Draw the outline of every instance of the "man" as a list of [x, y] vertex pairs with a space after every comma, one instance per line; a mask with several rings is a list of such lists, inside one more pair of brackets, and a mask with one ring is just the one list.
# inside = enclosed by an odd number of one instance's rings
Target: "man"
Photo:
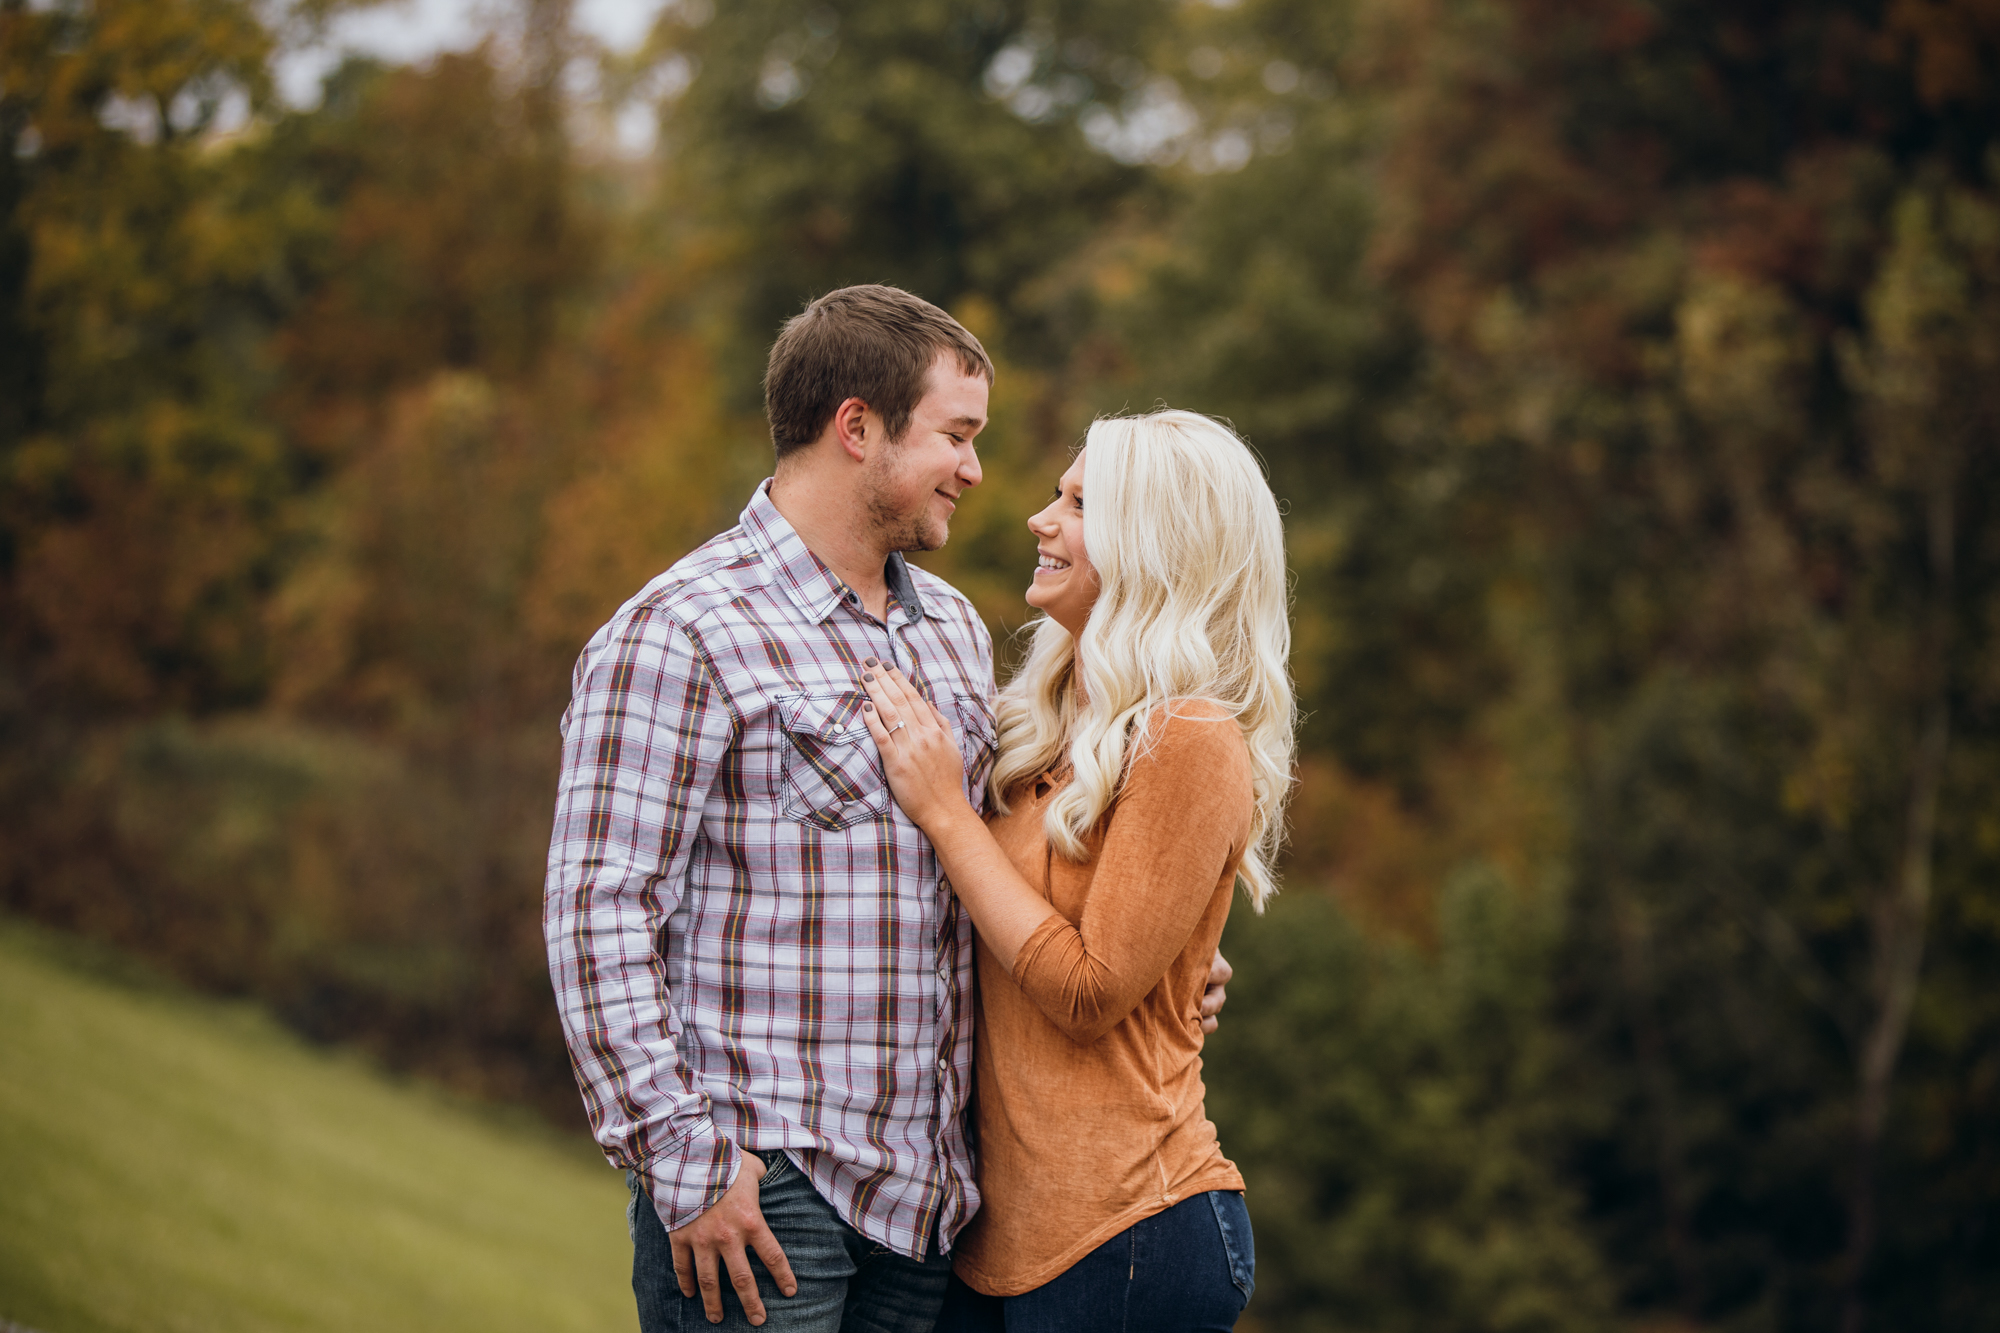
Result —
[[631, 599], [587, 644], [575, 671], [547, 881], [545, 928], [559, 1008], [593, 1129], [611, 1161], [629, 1172], [635, 1291], [643, 1330], [721, 1323], [801, 1329], [929, 1330], [942, 1298], [952, 1241], [979, 1204], [963, 1122], [971, 1074], [972, 936], [922, 835], [895, 807], [860, 715], [863, 659], [893, 661], [954, 723], [964, 755], [967, 793], [979, 802], [993, 747], [991, 640], [967, 600], [901, 554], [941, 547], [960, 496], [982, 478], [973, 442], [985, 425], [993, 366], [977, 340], [941, 310], [898, 288], [861, 285], [824, 295], [786, 325], [771, 352], [764, 389], [777, 463], [734, 527], [688, 555]]

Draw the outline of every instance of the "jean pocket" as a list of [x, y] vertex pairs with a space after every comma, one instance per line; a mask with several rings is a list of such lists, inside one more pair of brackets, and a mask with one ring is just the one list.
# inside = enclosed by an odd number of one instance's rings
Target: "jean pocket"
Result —
[[629, 1194], [626, 1218], [628, 1226], [628, 1237], [635, 1245], [637, 1241], [637, 1220], [639, 1203], [644, 1194], [639, 1185], [639, 1178], [635, 1172], [627, 1171], [624, 1175]]
[[765, 1165], [765, 1171], [759, 1181], [759, 1193], [781, 1181], [793, 1168], [787, 1153], [781, 1149], [774, 1150], [759, 1150], [755, 1153]]
[[1255, 1256], [1252, 1229], [1242, 1191], [1209, 1191], [1207, 1196], [1213, 1208], [1228, 1259], [1232, 1281], [1241, 1294], [1246, 1306], [1254, 1291]]

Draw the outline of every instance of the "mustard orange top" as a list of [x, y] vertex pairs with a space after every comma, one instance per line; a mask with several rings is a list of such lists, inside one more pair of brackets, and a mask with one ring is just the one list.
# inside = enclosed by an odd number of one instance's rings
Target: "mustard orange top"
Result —
[[1016, 1295], [1048, 1282], [1116, 1233], [1200, 1191], [1244, 1188], [1204, 1113], [1199, 1005], [1250, 834], [1254, 802], [1248, 751], [1233, 718], [1211, 700], [1179, 700], [1158, 714], [1117, 798], [1086, 844], [1091, 858], [1080, 865], [1051, 852], [1042, 818], [1061, 781], [1048, 775], [1009, 794], [1011, 813], [991, 822], [995, 838], [1020, 872], [1058, 911], [1023, 944], [1011, 974], [981, 942], [976, 952], [979, 990], [975, 1053], [981, 1208], [956, 1243], [955, 1272], [988, 1296]]

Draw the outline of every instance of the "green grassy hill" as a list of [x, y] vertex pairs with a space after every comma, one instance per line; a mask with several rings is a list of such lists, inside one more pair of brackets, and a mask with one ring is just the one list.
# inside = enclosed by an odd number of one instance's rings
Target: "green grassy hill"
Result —
[[168, 987], [113, 979], [61, 940], [0, 919], [0, 1316], [51, 1333], [216, 1333], [323, 1330], [328, 1333], [626, 1329], [633, 1326], [621, 1179], [598, 1159], [537, 1129], [511, 1127], [432, 1092], [396, 1083], [351, 1058], [310, 1049], [252, 1009], [189, 996]]

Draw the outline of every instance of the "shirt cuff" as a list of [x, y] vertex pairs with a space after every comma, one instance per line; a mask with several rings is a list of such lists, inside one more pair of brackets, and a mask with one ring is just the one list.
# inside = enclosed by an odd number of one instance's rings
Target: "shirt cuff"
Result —
[[734, 1181], [742, 1163], [741, 1149], [721, 1134], [711, 1119], [702, 1116], [691, 1128], [689, 1134], [678, 1143], [642, 1160], [638, 1171], [664, 1227], [670, 1231], [686, 1225], [714, 1206]]

